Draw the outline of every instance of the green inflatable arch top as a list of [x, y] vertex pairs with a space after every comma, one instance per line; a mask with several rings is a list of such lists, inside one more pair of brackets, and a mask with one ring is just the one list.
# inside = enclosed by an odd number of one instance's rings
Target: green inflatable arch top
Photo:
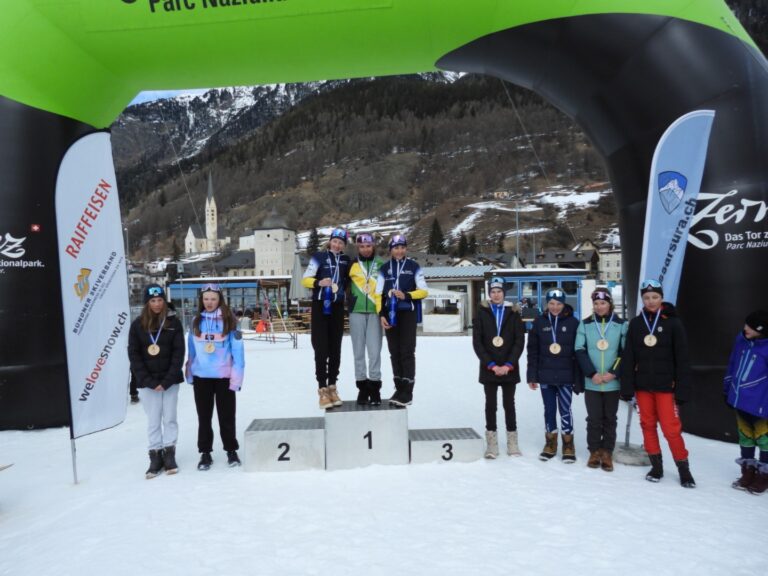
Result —
[[590, 14], [619, 13], [670, 16], [717, 28], [750, 44], [754, 44], [722, 0], [504, 0], [175, 0], [18, 0], [4, 3], [0, 20], [0, 96], [100, 127], [108, 126], [140, 90], [170, 89], [294, 82], [434, 71], [436, 62], [447, 53], [492, 32], [535, 22]]

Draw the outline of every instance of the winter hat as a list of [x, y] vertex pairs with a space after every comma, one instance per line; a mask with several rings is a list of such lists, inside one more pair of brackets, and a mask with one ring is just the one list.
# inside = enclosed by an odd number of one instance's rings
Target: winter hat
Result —
[[663, 289], [661, 284], [658, 280], [654, 279], [647, 279], [642, 281], [640, 286], [641, 290], [641, 296], [648, 292], [654, 292], [660, 294], [663, 298]]
[[757, 310], [748, 315], [745, 320], [745, 324], [762, 335], [763, 336], [768, 336], [768, 312], [764, 310]]
[[602, 300], [612, 304], [612, 297], [610, 292], [608, 288], [602, 287], [598, 287], [591, 293], [591, 299], [593, 302], [597, 300]]
[[341, 240], [346, 244], [348, 240], [348, 236], [346, 231], [342, 228], [336, 228], [331, 232], [330, 239], [337, 238]]
[[498, 277], [494, 277], [490, 279], [489, 284], [489, 291], [495, 288], [503, 290], [504, 285], [504, 281], [500, 278]]
[[565, 293], [562, 289], [558, 288], [552, 288], [546, 292], [545, 297], [546, 302], [549, 302], [551, 300], [555, 300], [565, 305]]
[[356, 236], [356, 243], [359, 244], [373, 244], [375, 243], [372, 235], [368, 233], [361, 233]]
[[144, 293], [143, 301], [145, 304], [149, 302], [149, 300], [156, 297], [160, 297], [166, 300], [164, 289], [160, 285], [156, 284], [150, 284], [145, 288]]
[[391, 239], [389, 243], [389, 250], [391, 251], [394, 247], [399, 246], [407, 246], [407, 240], [405, 235], [399, 234], [395, 234]]

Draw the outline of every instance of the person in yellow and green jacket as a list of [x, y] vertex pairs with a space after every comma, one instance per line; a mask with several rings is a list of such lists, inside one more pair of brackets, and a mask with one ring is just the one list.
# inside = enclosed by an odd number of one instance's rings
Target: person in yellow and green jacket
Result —
[[358, 389], [357, 404], [364, 405], [381, 405], [381, 354], [383, 331], [378, 315], [381, 307], [381, 295], [375, 291], [379, 270], [385, 261], [376, 255], [374, 240], [371, 234], [361, 233], [356, 236], [357, 258], [351, 265], [349, 275], [350, 296], [348, 305], [350, 334], [353, 348], [356, 385]]
[[573, 390], [577, 392], [585, 390], [585, 403], [587, 411], [587, 442], [590, 456], [586, 465], [591, 468], [601, 468], [606, 471], [613, 471], [612, 456], [616, 441], [617, 413], [620, 395], [619, 371], [621, 363], [621, 355], [625, 347], [628, 323], [616, 314], [610, 291], [604, 287], [597, 287], [591, 294], [594, 313], [579, 324], [576, 335], [575, 348], [576, 357], [585, 378], [578, 378]]

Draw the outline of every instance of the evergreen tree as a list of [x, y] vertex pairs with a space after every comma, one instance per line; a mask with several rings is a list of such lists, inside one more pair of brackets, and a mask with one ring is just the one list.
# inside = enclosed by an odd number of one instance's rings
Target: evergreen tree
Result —
[[306, 252], [307, 256], [311, 258], [312, 255], [319, 251], [320, 243], [319, 235], [317, 229], [318, 228], [313, 228], [310, 233], [309, 238], [307, 243]]
[[460, 235], [457, 252], [457, 255], [461, 258], [467, 255], [469, 248], [469, 244], [466, 236], [462, 230]]
[[504, 232], [501, 232], [498, 237], [497, 251], [500, 253], [505, 253], [505, 248], [504, 244], [506, 236]]
[[445, 245], [445, 238], [442, 230], [437, 218], [434, 217], [430, 233], [427, 252], [430, 254], [446, 254]]
[[171, 260], [174, 262], [178, 261], [181, 255], [181, 251], [179, 246], [175, 237], [174, 237], [172, 245], [172, 251]]
[[468, 246], [468, 250], [469, 254], [473, 254], [473, 255], [477, 253], [478, 247], [476, 236], [473, 232], [470, 236]]

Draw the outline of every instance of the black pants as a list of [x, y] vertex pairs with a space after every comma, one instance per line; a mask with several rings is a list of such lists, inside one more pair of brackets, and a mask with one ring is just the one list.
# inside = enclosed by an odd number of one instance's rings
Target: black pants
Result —
[[319, 387], [336, 384], [339, 374], [341, 347], [344, 324], [344, 303], [332, 303], [331, 308], [331, 315], [323, 314], [323, 302], [315, 300], [312, 304], [311, 317], [311, 340], [314, 351], [316, 379]]
[[132, 371], [131, 370], [131, 374], [129, 386], [130, 396], [132, 397], [136, 397], [138, 396], [138, 392], [137, 381]]
[[502, 391], [502, 400], [504, 412], [506, 429], [508, 431], [516, 431], [516, 415], [514, 397], [516, 389], [516, 384], [506, 384], [502, 385], [492, 384], [484, 384], [485, 398], [485, 407], [486, 431], [497, 431], [497, 394], [499, 386]]
[[415, 376], [415, 360], [416, 338], [417, 316], [415, 311], [398, 311], [396, 325], [385, 331], [394, 379], [404, 379], [409, 383], [413, 383]]
[[203, 378], [193, 377], [194, 396], [198, 417], [198, 449], [200, 453], [213, 451], [213, 445], [214, 435], [212, 425], [213, 409], [215, 404], [223, 447], [225, 451], [237, 450], [239, 446], [236, 436], [236, 393], [229, 389], [230, 382], [228, 378]]
[[620, 392], [600, 392], [585, 390], [585, 403], [587, 411], [587, 444], [590, 452], [601, 449], [613, 452], [616, 441], [617, 414]]

